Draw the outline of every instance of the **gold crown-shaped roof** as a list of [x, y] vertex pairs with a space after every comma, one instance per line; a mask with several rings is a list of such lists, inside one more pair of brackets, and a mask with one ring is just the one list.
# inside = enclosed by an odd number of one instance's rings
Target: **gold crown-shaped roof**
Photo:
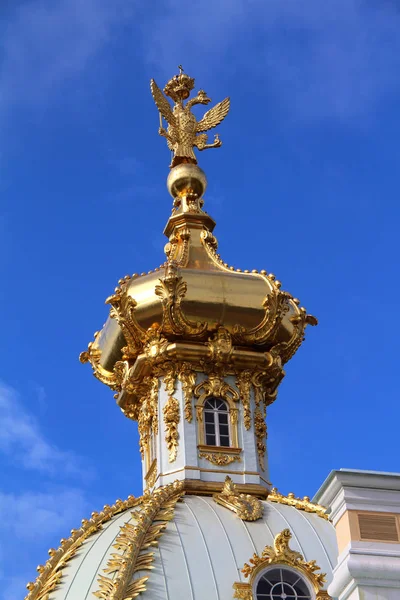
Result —
[[234, 372], [236, 368], [257, 367], [268, 370], [270, 402], [274, 399], [277, 387], [283, 376], [282, 366], [293, 356], [303, 341], [306, 324], [316, 325], [316, 319], [307, 313], [296, 298], [281, 289], [281, 283], [265, 271], [235, 269], [222, 260], [217, 251], [217, 241], [212, 232], [215, 223], [202, 208], [203, 201], [201, 196], [206, 184], [205, 175], [195, 164], [181, 164], [171, 171], [168, 183], [174, 198], [174, 208], [165, 230], [169, 240], [165, 248], [166, 260], [161, 266], [147, 273], [124, 277], [106, 303], [111, 306], [110, 317], [102, 330], [81, 356], [83, 362], [91, 362], [96, 376], [118, 392], [119, 403], [124, 410], [133, 403], [129, 400], [156, 364], [169, 360], [189, 360], [197, 370], [212, 370], [216, 364], [223, 365], [226, 373]]

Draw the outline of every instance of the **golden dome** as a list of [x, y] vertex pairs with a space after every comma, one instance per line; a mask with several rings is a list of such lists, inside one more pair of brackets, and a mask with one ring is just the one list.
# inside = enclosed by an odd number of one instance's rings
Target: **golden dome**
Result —
[[[174, 199], [173, 211], [164, 232], [169, 239], [165, 247], [166, 263], [146, 274], [127, 276], [120, 280], [114, 294], [105, 301], [111, 305], [110, 317], [102, 330], [81, 356], [82, 361], [90, 361], [99, 379], [119, 390], [121, 379], [136, 361], [135, 378], [141, 376], [144, 361], [136, 360], [141, 356], [154, 362], [162, 350], [173, 345], [176, 353], [183, 348], [193, 357], [193, 352], [205, 360], [214, 352], [225, 353], [238, 351], [242, 358], [249, 352], [248, 361], [270, 366], [274, 360], [279, 368], [292, 357], [302, 342], [306, 324], [316, 324], [316, 319], [308, 314], [290, 294], [281, 290], [281, 285], [274, 275], [264, 272], [236, 270], [223, 261], [217, 251], [217, 241], [212, 232], [216, 223], [203, 209], [203, 194], [206, 187], [206, 176], [197, 165], [183, 163], [173, 168], [168, 178], [168, 188]], [[121, 376], [121, 361], [125, 363]]]

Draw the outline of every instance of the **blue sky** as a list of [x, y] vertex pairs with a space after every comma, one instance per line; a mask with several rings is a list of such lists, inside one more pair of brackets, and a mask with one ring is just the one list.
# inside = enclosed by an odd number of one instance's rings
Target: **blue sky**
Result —
[[141, 490], [136, 425], [123, 417], [108, 389], [97, 382], [77, 358], [108, 315], [104, 302], [122, 275], [152, 269], [163, 261], [163, 229], [172, 203], [165, 186], [170, 154], [157, 134], [158, 118], [148, 87], [151, 76], [162, 86], [181, 63], [215, 102], [230, 94], [232, 110], [220, 130], [223, 148], [199, 155], [209, 181], [205, 208], [217, 221], [216, 232], [224, 260], [242, 269], [263, 269], [275, 274], [321, 323], [308, 331], [306, 342], [290, 364], [277, 401], [268, 414], [271, 480], [283, 492], [312, 495], [332, 469], [340, 467], [399, 471], [398, 448], [398, 261], [399, 202], [398, 198], [400, 18], [398, 3], [388, 0], [194, 0], [186, 4], [173, 0], [156, 0], [149, 4], [132, 0], [39, 0], [2, 3], [0, 33], [0, 257], [2, 330], [0, 464], [3, 475], [0, 491], [0, 582], [5, 600], [23, 598], [25, 583], [35, 578], [35, 567], [46, 560], [47, 551], [93, 510]]

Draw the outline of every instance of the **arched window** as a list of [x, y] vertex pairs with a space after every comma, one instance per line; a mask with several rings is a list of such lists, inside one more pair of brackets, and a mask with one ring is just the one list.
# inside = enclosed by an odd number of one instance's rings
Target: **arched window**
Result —
[[223, 400], [211, 397], [206, 400], [204, 404], [204, 415], [205, 437], [206, 445], [229, 447], [230, 445], [229, 418], [229, 411], [227, 403]]
[[256, 600], [313, 600], [315, 597], [303, 575], [294, 569], [289, 568], [285, 566], [280, 567], [276, 565], [261, 573], [255, 584], [255, 596]]

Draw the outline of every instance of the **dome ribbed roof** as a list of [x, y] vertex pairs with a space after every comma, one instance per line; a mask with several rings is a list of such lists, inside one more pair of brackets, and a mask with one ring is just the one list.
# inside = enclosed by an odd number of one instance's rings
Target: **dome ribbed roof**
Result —
[[[175, 505], [172, 518], [159, 538], [157, 547], [149, 549], [154, 553], [151, 571], [137, 571], [134, 578], [148, 577], [144, 590], [138, 595], [144, 599], [169, 600], [199, 598], [210, 600], [227, 600], [233, 597], [233, 583], [246, 580], [240, 570], [255, 553], [261, 554], [266, 545], [273, 545], [275, 536], [288, 527], [292, 534], [291, 549], [300, 552], [308, 562], [314, 559], [326, 576], [328, 585], [332, 578], [332, 571], [337, 559], [337, 548], [335, 532], [330, 522], [315, 514], [304, 512], [293, 507], [263, 500], [263, 517], [253, 522], [244, 521], [225, 507], [218, 505], [212, 497], [186, 496]], [[140, 504], [114, 516], [99, 530], [87, 537], [71, 559], [65, 562], [60, 580], [50, 595], [51, 600], [87, 600], [100, 590], [99, 577], [104, 576], [112, 554], [116, 552], [114, 545], [122, 529], [127, 523], [136, 526], [137, 520], [132, 518], [132, 512], [141, 510]], [[29, 597], [41, 598], [40, 593]]]

